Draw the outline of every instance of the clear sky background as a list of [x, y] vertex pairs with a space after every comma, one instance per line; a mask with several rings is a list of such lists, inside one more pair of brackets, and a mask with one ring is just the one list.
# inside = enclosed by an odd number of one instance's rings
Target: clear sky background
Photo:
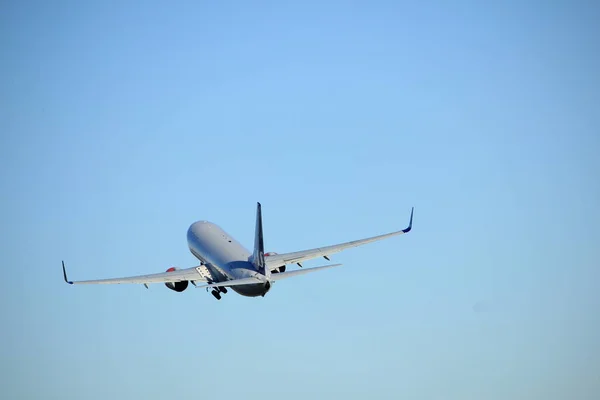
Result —
[[[600, 399], [600, 59], [600, 9], [590, 1], [420, 2], [204, 2], [4, 1], [0, 7], [0, 154], [2, 289], [0, 293], [0, 386], [5, 399], [196, 399], [200, 398], [291, 399]], [[265, 298], [246, 298], [230, 293], [219, 302], [203, 290], [170, 291], [161, 285], [68, 287], [62, 280], [60, 260], [64, 259], [73, 280], [133, 275], [195, 265], [184, 237], [189, 224], [201, 218], [214, 221], [247, 246], [253, 245], [255, 201], [262, 201], [267, 251], [288, 252], [403, 229], [415, 205], [414, 230], [408, 235], [344, 252], [331, 258], [344, 267], [278, 283]]]

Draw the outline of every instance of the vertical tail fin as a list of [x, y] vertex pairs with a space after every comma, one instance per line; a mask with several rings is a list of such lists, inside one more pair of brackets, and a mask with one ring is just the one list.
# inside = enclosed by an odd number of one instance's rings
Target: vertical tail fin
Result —
[[253, 251], [252, 261], [258, 272], [259, 272], [269, 278], [270, 274], [270, 270], [266, 266], [264, 255], [264, 245], [263, 234], [262, 219], [261, 204], [257, 202], [256, 221], [255, 230], [254, 253]]

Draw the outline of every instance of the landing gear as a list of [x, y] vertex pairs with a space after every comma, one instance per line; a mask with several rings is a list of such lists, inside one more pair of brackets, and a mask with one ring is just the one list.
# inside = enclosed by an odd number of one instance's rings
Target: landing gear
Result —
[[[221, 293], [225, 294], [228, 292], [226, 288], [222, 286], [218, 287], [214, 287], [211, 293], [217, 300], [220, 300], [221, 298]], [[205, 290], [209, 291], [209, 287]]]

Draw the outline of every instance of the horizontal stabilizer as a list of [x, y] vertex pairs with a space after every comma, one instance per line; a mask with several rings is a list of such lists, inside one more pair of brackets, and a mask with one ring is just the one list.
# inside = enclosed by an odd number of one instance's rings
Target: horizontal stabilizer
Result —
[[341, 266], [343, 264], [332, 264], [330, 265], [326, 265], [317, 267], [307, 268], [299, 270], [289, 271], [275, 274], [271, 275], [270, 281], [275, 281], [293, 277], [305, 274], [312, 272], [316, 272], [320, 270]]
[[213, 283], [200, 286], [197, 286], [197, 288], [202, 288], [225, 287], [254, 284], [258, 284], [276, 281], [321, 270], [339, 266], [343, 264], [332, 264], [323, 266], [291, 271], [280, 273], [274, 274], [267, 280], [265, 276], [263, 280], [258, 277], [253, 277], [226, 281]]
[[266, 280], [262, 280], [256, 277], [247, 278], [237, 279], [226, 281], [209, 284], [198, 286], [196, 287], [199, 288], [225, 287], [254, 284], [266, 283]]

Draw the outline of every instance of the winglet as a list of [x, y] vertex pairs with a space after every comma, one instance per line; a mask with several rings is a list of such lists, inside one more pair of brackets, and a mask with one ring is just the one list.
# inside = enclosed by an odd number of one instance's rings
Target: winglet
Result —
[[412, 228], [413, 216], [414, 211], [414, 207], [412, 207], [410, 218], [409, 224], [407, 228], [403, 229], [402, 232], [406, 233], [410, 232]]
[[65, 282], [72, 285], [73, 283], [73, 282], [68, 280], [67, 277], [64, 261], [62, 261], [62, 264], [63, 274]]

